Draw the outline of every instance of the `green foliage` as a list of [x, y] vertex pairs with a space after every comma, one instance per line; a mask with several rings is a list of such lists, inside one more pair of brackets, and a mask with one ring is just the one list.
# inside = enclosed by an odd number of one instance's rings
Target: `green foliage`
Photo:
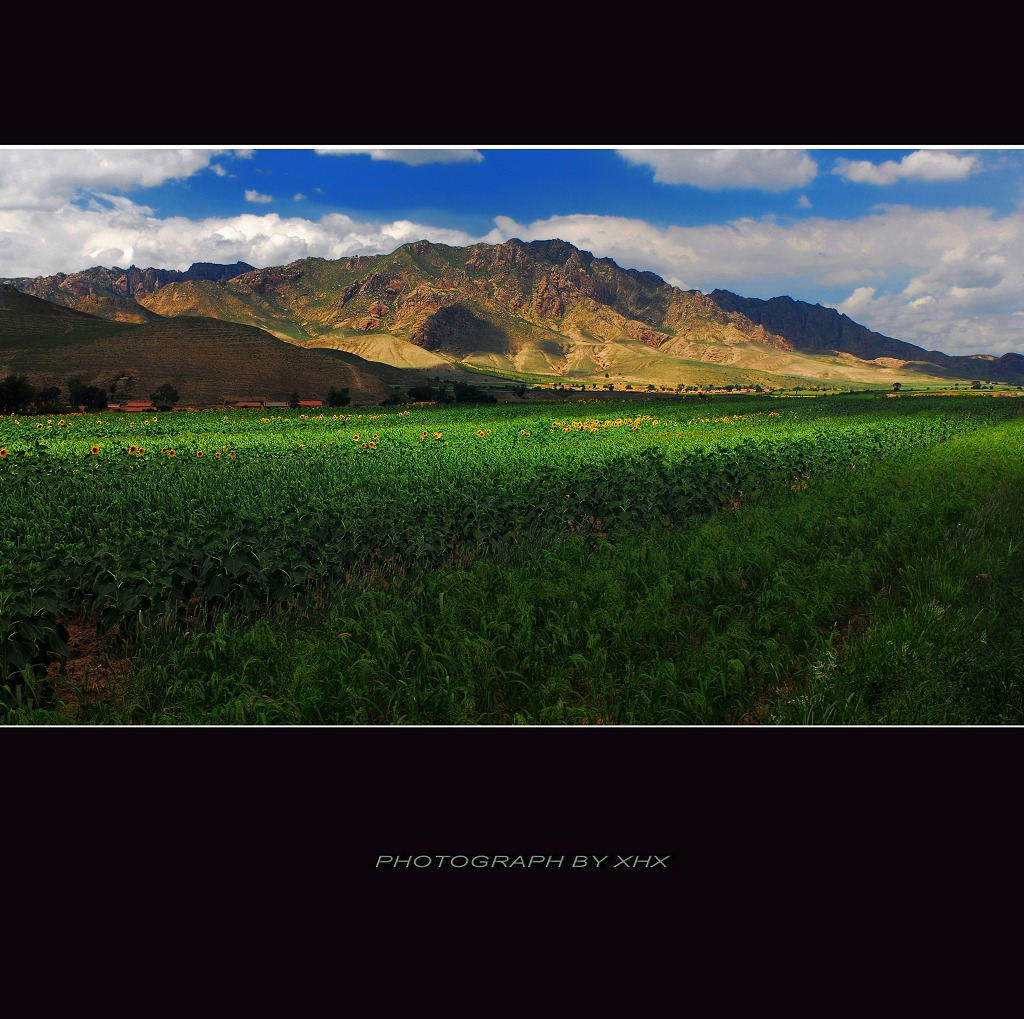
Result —
[[101, 410], [107, 408], [107, 392], [101, 387], [85, 383], [81, 378], [76, 377], [68, 380], [67, 385], [69, 401], [72, 407], [82, 407], [86, 410]]
[[[99, 415], [0, 419], [0, 608], [10, 722], [41, 711], [70, 721], [59, 707], [43, 708], [45, 673], [67, 654], [61, 629], [69, 620], [89, 622], [106, 649], [130, 649], [136, 669], [122, 703], [95, 704], [76, 719], [188, 723], [671, 724], [922, 720], [1010, 721], [1020, 700], [1021, 626], [1004, 607], [1020, 603], [1021, 484], [1019, 401], [988, 397], [883, 399], [834, 395], [828, 401], [709, 397], [706, 403], [585, 400], [550, 404], [450, 405], [361, 413], [215, 412], [163, 416]], [[949, 667], [925, 708], [884, 681], [885, 656], [898, 663], [904, 684], [922, 691], [925, 672]], [[928, 639], [904, 655], [907, 617]]]
[[0, 719], [12, 708], [30, 706], [46, 701], [52, 691], [44, 679], [49, 665], [66, 659], [68, 631], [58, 617], [58, 593], [15, 578], [9, 578], [4, 589], [0, 589]]
[[170, 410], [177, 402], [179, 398], [179, 392], [169, 383], [164, 383], [158, 387], [149, 397], [155, 407], [160, 410]]
[[463, 383], [457, 382], [454, 385], [454, 398], [456, 403], [467, 404], [492, 404], [497, 402], [496, 397], [492, 394], [486, 393], [477, 387]]
[[29, 382], [27, 376], [10, 373], [0, 383], [0, 413], [6, 414], [13, 413], [23, 410], [32, 401], [35, 394], [35, 389]]
[[47, 386], [37, 392], [36, 396], [40, 409], [45, 410], [53, 410], [58, 406], [61, 395], [61, 390], [59, 386]]
[[435, 402], [443, 396], [443, 387], [439, 389], [425, 385], [421, 385], [408, 388], [408, 396], [411, 402]]

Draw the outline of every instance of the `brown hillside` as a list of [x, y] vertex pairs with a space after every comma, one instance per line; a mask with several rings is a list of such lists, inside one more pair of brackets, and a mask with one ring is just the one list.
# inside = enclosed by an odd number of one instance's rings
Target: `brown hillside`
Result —
[[203, 318], [176, 318], [133, 327], [96, 338], [56, 345], [52, 343], [20, 351], [8, 364], [7, 370], [26, 374], [36, 388], [52, 385], [64, 386], [69, 378], [77, 377], [87, 384], [108, 388], [118, 383], [122, 398], [144, 397], [166, 382], [179, 392], [179, 404], [193, 406], [219, 405], [226, 399], [252, 397], [286, 400], [296, 391], [302, 399], [326, 399], [331, 388], [348, 388], [353, 402], [376, 402], [389, 394], [390, 388], [377, 376], [356, 367], [344, 356], [328, 350], [308, 350], [287, 344], [254, 327]]
[[112, 321], [142, 324], [156, 321], [160, 316], [150, 311], [131, 298], [116, 298], [90, 294], [75, 301], [72, 307], [79, 311]]
[[283, 315], [274, 304], [260, 295], [246, 291], [244, 298], [216, 282], [208, 281], [191, 281], [167, 285], [154, 293], [139, 299], [140, 306], [147, 314], [169, 317], [191, 316], [196, 317], [213, 317], [224, 321], [253, 326], [285, 340], [306, 339], [306, 335], [287, 315]]

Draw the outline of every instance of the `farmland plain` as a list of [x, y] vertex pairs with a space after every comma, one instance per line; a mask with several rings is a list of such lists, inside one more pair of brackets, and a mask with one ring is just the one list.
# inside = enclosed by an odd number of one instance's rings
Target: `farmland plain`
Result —
[[862, 393], [809, 399], [759, 397], [391, 407], [15, 417], [0, 419], [0, 721], [34, 725], [458, 725], [1017, 724], [1024, 721], [1024, 400], [986, 394], [898, 397]]

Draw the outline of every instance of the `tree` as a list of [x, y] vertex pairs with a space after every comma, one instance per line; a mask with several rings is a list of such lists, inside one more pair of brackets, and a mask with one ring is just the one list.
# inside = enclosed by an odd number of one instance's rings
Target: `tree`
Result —
[[79, 376], [68, 380], [67, 385], [69, 397], [69, 402], [72, 407], [82, 407], [88, 410], [101, 410], [106, 408], [108, 403], [106, 390], [101, 387], [87, 384]]
[[894, 392], [899, 392], [901, 389], [901, 383], [897, 381], [892, 384], [892, 388]]
[[164, 383], [155, 390], [150, 396], [153, 405], [160, 410], [171, 410], [180, 397], [177, 391], [170, 383]]
[[421, 385], [409, 388], [408, 393], [409, 399], [413, 402], [434, 402], [438, 397], [438, 393], [433, 387]]
[[293, 409], [298, 408], [300, 401], [300, 396], [297, 391], [293, 391], [289, 400], [289, 406]]
[[55, 408], [61, 396], [61, 390], [59, 386], [51, 386], [41, 389], [36, 395], [37, 400], [41, 408]]
[[349, 387], [344, 387], [340, 389], [332, 387], [329, 394], [328, 401], [328, 405], [332, 407], [340, 407], [349, 405], [350, 402]]
[[497, 403], [496, 397], [492, 394], [485, 393], [477, 387], [457, 381], [454, 385], [454, 395], [456, 403]]
[[35, 394], [35, 389], [28, 381], [27, 376], [10, 373], [0, 384], [0, 413], [14, 413], [33, 401]]

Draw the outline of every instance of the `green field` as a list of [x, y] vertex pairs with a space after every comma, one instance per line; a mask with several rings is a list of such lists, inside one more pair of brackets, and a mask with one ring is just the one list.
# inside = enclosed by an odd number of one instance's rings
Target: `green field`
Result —
[[0, 418], [0, 721], [10, 724], [375, 725], [1019, 724], [1024, 721], [1024, 399], [986, 394], [900, 397], [863, 394], [797, 398], [742, 397], [618, 402], [602, 399], [478, 406], [348, 408], [336, 413], [221, 411]]

